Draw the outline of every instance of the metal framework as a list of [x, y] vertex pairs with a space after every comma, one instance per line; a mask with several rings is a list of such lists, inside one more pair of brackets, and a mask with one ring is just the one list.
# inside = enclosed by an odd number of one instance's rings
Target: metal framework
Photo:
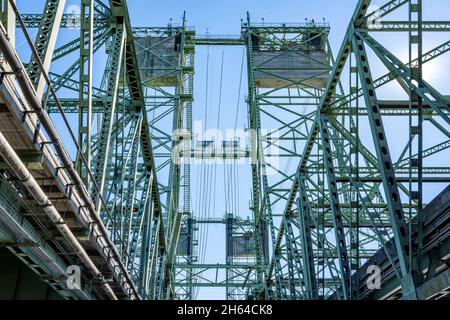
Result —
[[[81, 0], [81, 14], [64, 13], [65, 0], [43, 0], [43, 14], [19, 12], [13, 0], [2, 0], [1, 4], [0, 59], [0, 221], [0, 241], [61, 295], [69, 299], [193, 299], [198, 288], [223, 287], [227, 299], [272, 299], [287, 300], [399, 298], [418, 299], [443, 296], [431, 290], [445, 283], [438, 275], [448, 272], [449, 230], [448, 189], [432, 202], [428, 195], [445, 189], [450, 181], [450, 167], [443, 162], [450, 154], [450, 99], [424, 79], [424, 70], [431, 61], [448, 58], [450, 40], [425, 49], [424, 37], [431, 33], [448, 34], [450, 21], [424, 21], [422, 0], [386, 0], [374, 13], [369, 11], [370, 0], [359, 0], [336, 58], [329, 45], [330, 24], [311, 21], [295, 24], [253, 23], [248, 13], [238, 36], [196, 35], [183, 16], [180, 24], [157, 27], [131, 27], [126, 0]], [[251, 147], [240, 155], [251, 160], [251, 219], [243, 220], [229, 212], [222, 218], [202, 220], [191, 207], [191, 158], [206, 156], [198, 151], [192, 132], [195, 48], [200, 45], [245, 46], [248, 87], [246, 98]], [[198, 262], [198, 226], [215, 223], [224, 227], [225, 265]], [[378, 292], [366, 287], [367, 269], [375, 260], [382, 269], [382, 289]], [[408, 61], [401, 61], [385, 39], [394, 34], [406, 35], [403, 47], [408, 48]], [[81, 265], [83, 289], [74, 291], [67, 288], [68, 266]], [[26, 39], [33, 55], [22, 62], [15, 48], [16, 34]], [[27, 32], [37, 28], [36, 38], [32, 40]], [[97, 65], [97, 60], [107, 60], [104, 66]], [[57, 47], [57, 38], [66, 41]]]

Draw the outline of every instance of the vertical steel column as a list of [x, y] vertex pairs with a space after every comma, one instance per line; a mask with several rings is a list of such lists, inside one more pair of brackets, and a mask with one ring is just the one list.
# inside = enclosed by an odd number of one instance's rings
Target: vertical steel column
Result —
[[[131, 250], [132, 240], [131, 236], [133, 221], [138, 213], [135, 207], [137, 189], [138, 159], [138, 155], [140, 148], [139, 132], [141, 131], [142, 122], [142, 118], [140, 116], [139, 118], [135, 136], [133, 139], [132, 146], [127, 160], [128, 170], [127, 175], [125, 180], [128, 180], [127, 187], [126, 196], [121, 206], [125, 205], [124, 216], [123, 214], [122, 221], [124, 222], [124, 226], [121, 231], [123, 235], [124, 241], [123, 245], [126, 245], [126, 247], [123, 254]], [[126, 260], [125, 266], [129, 262], [133, 263], [133, 261], [128, 261], [128, 254]]]
[[[192, 79], [185, 80], [186, 77], [191, 78], [189, 75], [191, 72], [190, 68], [186, 68], [186, 55], [185, 51], [186, 41], [186, 20], [184, 12], [182, 22], [182, 26], [175, 38], [175, 47], [178, 52], [178, 65], [177, 84], [175, 89], [174, 106], [172, 129], [172, 150], [178, 152], [181, 150], [186, 151], [184, 147], [186, 142], [183, 134], [180, 135], [182, 129], [189, 129], [189, 135], [192, 136], [192, 107], [191, 103], [192, 99]], [[183, 185], [183, 189], [184, 205], [188, 207], [180, 210], [179, 204], [180, 200], [181, 162], [182, 157], [191, 157], [183, 152], [181, 158], [180, 154], [173, 154], [169, 175], [169, 186], [170, 190], [167, 200], [167, 216], [169, 237], [167, 264], [165, 272], [165, 277], [166, 281], [170, 281], [170, 285], [167, 289], [166, 296], [168, 299], [170, 295], [175, 293], [175, 282], [176, 268], [174, 267], [177, 257], [177, 250], [183, 216], [189, 207], [189, 185]], [[183, 179], [190, 184], [190, 159], [184, 159], [185, 163], [183, 167], [184, 173], [188, 175]], [[184, 148], [177, 148], [181, 145]], [[190, 123], [183, 124], [185, 121]]]
[[[263, 259], [263, 251], [261, 239], [261, 216], [262, 212], [260, 212], [261, 196], [261, 163], [262, 159], [260, 157], [262, 152], [261, 148], [260, 133], [261, 135], [259, 113], [257, 103], [257, 94], [256, 81], [254, 72], [253, 51], [253, 37], [257, 37], [251, 31], [250, 15], [247, 11], [247, 31], [246, 35], [247, 55], [248, 81], [248, 102], [249, 114], [250, 141], [250, 146], [252, 174], [252, 204], [253, 218], [255, 222], [255, 231], [254, 229], [256, 256], [258, 265], [261, 265], [265, 259]], [[265, 288], [264, 281], [264, 270], [258, 269], [257, 274], [258, 281], [261, 285], [261, 288]]]
[[0, 0], [1, 21], [3, 24], [5, 28], [10, 42], [12, 47], [15, 47], [16, 37], [16, 19], [15, 14], [9, 2], [11, 1], [15, 4], [16, 0]]
[[[183, 98], [184, 86], [184, 80], [183, 82], [184, 73], [182, 67], [184, 63], [185, 27], [185, 19], [183, 16], [183, 26], [175, 38], [175, 46], [178, 52], [178, 65], [177, 84], [175, 89], [174, 108], [172, 124], [172, 150], [178, 150], [177, 145], [183, 143], [183, 137], [178, 135], [183, 127], [183, 120], [184, 104], [185, 102]], [[180, 154], [173, 154], [169, 175], [169, 187], [170, 189], [167, 200], [168, 212], [167, 210], [168, 220], [168, 230], [170, 232], [175, 220], [179, 202], [180, 176], [180, 165], [181, 159]]]
[[146, 189], [145, 203], [142, 209], [143, 219], [142, 233], [141, 240], [141, 247], [140, 268], [139, 272], [140, 278], [139, 288], [141, 296], [148, 297], [150, 293], [149, 280], [150, 279], [149, 275], [150, 269], [149, 271], [150, 260], [151, 252], [150, 254], [151, 246], [151, 235], [153, 216], [153, 203], [150, 195], [152, 187], [153, 179], [153, 174], [150, 172], [148, 172], [146, 178]]
[[[423, 276], [422, 272], [423, 268], [422, 262], [423, 250], [423, 218], [422, 214], [423, 200], [423, 101], [422, 97], [416, 94], [413, 89], [412, 82], [416, 82], [417, 88], [423, 90], [422, 66], [423, 62], [422, 49], [422, 0], [409, 0], [409, 19], [410, 23], [409, 40], [409, 63], [410, 67], [409, 96], [409, 112], [410, 136], [411, 138], [409, 150], [410, 168], [409, 179], [409, 189], [410, 193], [409, 202], [410, 207], [409, 213], [412, 218], [412, 205], [415, 201], [417, 205], [416, 217], [416, 223], [414, 226], [410, 218], [410, 250], [411, 254], [410, 265], [411, 271], [417, 283], [421, 284]], [[413, 190], [413, 170], [417, 169], [417, 177], [416, 190]], [[415, 139], [416, 145], [417, 157], [413, 158], [413, 143]], [[414, 244], [411, 235], [417, 232], [417, 246]], [[417, 116], [414, 120], [413, 111], [413, 106], [417, 103]], [[413, 23], [417, 23], [417, 32], [412, 29]], [[417, 63], [413, 64], [413, 59], [417, 59]]]
[[312, 244], [311, 231], [312, 220], [310, 214], [310, 208], [306, 191], [306, 187], [300, 172], [297, 172], [299, 187], [299, 194], [297, 207], [298, 209], [298, 214], [301, 236], [301, 242], [303, 265], [303, 279], [305, 283], [306, 291], [306, 298], [312, 300], [318, 298], [318, 293], [316, 275], [314, 261], [314, 256]]
[[[92, 84], [94, 33], [94, 9], [93, 0], [81, 0], [81, 8], [80, 23], [81, 21], [80, 36], [79, 85], [79, 118], [78, 141], [87, 164], [90, 169], [91, 155], [91, 133], [92, 111]], [[89, 188], [89, 179], [86, 170], [83, 166], [80, 155], [77, 155], [77, 170], [85, 183]]]
[[[290, 293], [289, 298], [291, 300], [296, 300], [304, 297], [303, 287], [302, 283], [298, 283], [297, 281], [303, 281], [302, 277], [304, 273], [299, 255], [299, 249], [298, 249], [292, 227], [293, 221], [292, 221], [294, 213], [295, 212], [291, 212], [289, 216], [284, 220], [285, 226], [285, 236], [287, 256], [286, 257], [288, 269], [288, 277]], [[301, 292], [297, 292], [297, 287], [301, 287]]]
[[[349, 140], [350, 144], [349, 161], [350, 168], [346, 171], [349, 172], [350, 182], [349, 198], [350, 204], [349, 218], [350, 220], [350, 251], [351, 257], [350, 266], [352, 271], [357, 272], [360, 267], [360, 209], [359, 176], [359, 151], [360, 147], [359, 130], [359, 115], [358, 111], [359, 105], [359, 101], [357, 98], [356, 101], [349, 101]], [[350, 70], [349, 79], [350, 93], [358, 92], [359, 81], [358, 68], [353, 65], [353, 58], [351, 53], [349, 58], [350, 64]], [[359, 299], [359, 277], [352, 277], [351, 288], [351, 298], [355, 300]]]
[[[148, 278], [150, 297], [152, 299], [157, 299], [156, 294], [157, 289], [159, 285], [156, 278], [157, 272], [157, 264], [158, 256], [161, 250], [165, 250], [160, 248], [160, 244], [158, 240], [158, 233], [161, 227], [160, 219], [157, 216], [153, 215], [153, 218], [149, 232], [150, 243], [149, 247], [150, 249], [150, 253], [148, 270], [149, 280]], [[162, 279], [159, 280], [162, 281]]]
[[[193, 32], [186, 30], [185, 19], [185, 12], [183, 15], [183, 24], [185, 29], [184, 33], [185, 41], [183, 48], [185, 57], [184, 59], [182, 68], [184, 72], [183, 81], [185, 81], [184, 92], [186, 102], [185, 105], [185, 125], [189, 138], [189, 142], [184, 142], [189, 148], [189, 153], [192, 145], [193, 136], [192, 131], [192, 105], [194, 86], [194, 71], [195, 45], [192, 40]], [[193, 221], [191, 209], [191, 190], [190, 186], [191, 178], [191, 166], [190, 157], [185, 154], [183, 170], [183, 176], [184, 180], [183, 189], [183, 195], [184, 205], [183, 212], [187, 226], [187, 230], [188, 238], [186, 239], [187, 243], [187, 264], [193, 264], [193, 254], [194, 234]], [[191, 300], [193, 292], [192, 285], [186, 288], [187, 293], [187, 299]], [[193, 280], [192, 272], [189, 272], [186, 280], [188, 284], [192, 284]], [[185, 146], [184, 151], [187, 149]]]
[[[227, 212], [226, 217], [225, 235], [226, 239], [225, 242], [226, 262], [229, 266], [232, 262], [233, 248], [233, 237], [232, 239], [233, 231], [233, 214]], [[233, 288], [231, 287], [226, 286], [226, 300], [232, 300], [232, 294]], [[228, 279], [232, 277], [232, 272], [227, 267], [226, 272], [226, 279]]]
[[412, 91], [423, 99], [423, 102], [428, 104], [445, 122], [450, 125], [450, 118], [445, 110], [448, 110], [448, 104], [445, 98], [435, 89], [429, 84], [422, 79], [422, 85], [419, 89], [415, 81], [410, 81], [409, 75], [411, 74], [410, 67], [401, 62], [397, 57], [387, 50], [372, 37], [369, 34], [355, 30], [356, 34], [363, 39], [365, 43], [369, 46], [383, 63], [391, 72], [408, 95]]

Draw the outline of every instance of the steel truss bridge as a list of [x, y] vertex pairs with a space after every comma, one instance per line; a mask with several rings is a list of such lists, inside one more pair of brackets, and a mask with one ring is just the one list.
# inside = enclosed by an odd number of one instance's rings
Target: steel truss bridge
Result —
[[[193, 299], [199, 287], [224, 287], [227, 299], [448, 299], [450, 280], [449, 258], [450, 170], [447, 160], [450, 155], [450, 98], [423, 79], [426, 66], [448, 58], [450, 21], [425, 21], [422, 14], [428, 2], [417, 0], [386, 0], [373, 12], [370, 0], [358, 0], [337, 56], [332, 53], [328, 39], [330, 25], [311, 21], [295, 24], [252, 23], [249, 16], [241, 22], [241, 35], [197, 35], [183, 17], [181, 23], [160, 27], [132, 27], [125, 0], [80, 0], [80, 13], [65, 13], [66, 0], [43, 0], [43, 14], [20, 13], [13, 0], [1, 0], [0, 45], [0, 237], [1, 257], [0, 294], [8, 299], [27, 297], [77, 299]], [[229, 156], [229, 152], [206, 149], [204, 140], [198, 149], [192, 135], [195, 48], [216, 45], [242, 46], [246, 48], [248, 127], [251, 132], [249, 149], [239, 150], [232, 144], [232, 158], [251, 158], [251, 219], [244, 220], [231, 213], [212, 219], [200, 219], [191, 207], [191, 158], [220, 158]], [[198, 227], [203, 224], [221, 224], [225, 229], [226, 264], [209, 264], [198, 261]], [[367, 286], [371, 265], [380, 269], [380, 289]], [[81, 287], [70, 288], [74, 265], [81, 271]], [[441, 41], [425, 51], [425, 40], [432, 35]], [[394, 46], [379, 36], [402, 35]], [[278, 137], [262, 130], [276, 124]], [[20, 58], [24, 46], [32, 53], [29, 59]], [[395, 46], [405, 49], [407, 53], [400, 58]], [[396, 95], [386, 98], [386, 92], [395, 88]], [[278, 157], [281, 166], [273, 166], [272, 158]], [[102, 65], [95, 57], [107, 54]], [[19, 37], [26, 45], [17, 45]]]

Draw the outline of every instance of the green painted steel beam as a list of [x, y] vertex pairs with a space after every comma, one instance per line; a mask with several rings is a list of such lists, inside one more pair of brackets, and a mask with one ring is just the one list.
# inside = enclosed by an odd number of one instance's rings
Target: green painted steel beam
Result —
[[[56, 43], [61, 23], [62, 16], [66, 1], [64, 0], [46, 0], [44, 10], [45, 14], [40, 21], [38, 28], [38, 31], [34, 45], [45, 70], [49, 72], [53, 53]], [[45, 80], [41, 73], [39, 63], [36, 58], [32, 56], [26, 68], [29, 76], [36, 89], [38, 95], [41, 99], [44, 93]]]
[[[383, 20], [372, 25], [364, 27], [364, 29], [371, 32], [401, 32], [416, 31], [420, 28], [416, 22], [400, 21], [385, 21]], [[423, 32], [446, 32], [450, 31], [450, 21], [422, 21], [421, 28]]]
[[347, 251], [347, 247], [343, 223], [343, 217], [339, 200], [338, 191], [338, 187], [334, 164], [334, 158], [332, 153], [331, 140], [331, 136], [329, 132], [329, 121], [326, 116], [322, 115], [319, 121], [320, 135], [322, 143], [326, 176], [328, 185], [328, 195], [329, 201], [333, 215], [334, 233], [335, 233], [337, 250], [339, 258], [339, 264], [341, 276], [340, 278], [342, 291], [342, 299], [346, 300], [351, 299], [350, 284], [350, 278], [351, 272], [349, 258]]
[[122, 25], [118, 24], [114, 35], [110, 53], [107, 64], [108, 64], [108, 74], [107, 93], [108, 101], [105, 107], [105, 112], [102, 121], [101, 132], [99, 138], [99, 144], [101, 147], [94, 156], [94, 161], [93, 165], [94, 169], [93, 173], [94, 179], [99, 186], [99, 191], [92, 190], [92, 196], [95, 200], [97, 205], [97, 209], [100, 214], [101, 207], [99, 206], [100, 196], [104, 192], [106, 172], [110, 149], [111, 134], [113, 123], [113, 118], [116, 108], [119, 85], [119, 80], [124, 48], [126, 33]]
[[[73, 14], [69, 13], [64, 15], [63, 13], [60, 26], [62, 28], [79, 28], [81, 25], [81, 18], [79, 14]], [[38, 29], [43, 18], [43, 14], [20, 14], [24, 22], [26, 27], [30, 29]], [[102, 27], [107, 27], [109, 23], [108, 19], [100, 14], [95, 14], [94, 25], [97, 28]]]
[[386, 195], [385, 198], [388, 205], [396, 246], [397, 254], [400, 264], [402, 279], [402, 286], [405, 295], [412, 294], [415, 290], [415, 285], [409, 267], [409, 255], [410, 255], [408, 230], [406, 224], [406, 219], [404, 211], [400, 201], [400, 196], [394, 172], [393, 173], [392, 162], [388, 145], [387, 146], [386, 135], [381, 117], [378, 111], [379, 105], [376, 96], [371, 73], [363, 40], [358, 34], [355, 34], [352, 45], [356, 58], [361, 84], [363, 88], [366, 107], [369, 112], [370, 127], [372, 131], [372, 136], [375, 146], [383, 183], [383, 187]]
[[207, 34], [205, 35], [196, 35], [194, 41], [195, 45], [201, 46], [204, 45], [216, 45], [237, 46], [241, 46], [245, 45], [245, 39], [244, 39], [239, 35], [227, 35], [229, 36], [221, 35], [211, 35]]

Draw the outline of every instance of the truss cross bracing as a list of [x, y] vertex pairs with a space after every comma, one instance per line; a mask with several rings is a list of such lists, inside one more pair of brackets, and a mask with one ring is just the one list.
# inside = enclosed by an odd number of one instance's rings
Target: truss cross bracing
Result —
[[[386, 0], [382, 1], [358, 0], [339, 49], [334, 54], [330, 42], [332, 25], [312, 20], [301, 23], [255, 23], [247, 13], [239, 35], [198, 35], [183, 16], [180, 22], [161, 27], [131, 25], [127, 1], [80, 0], [79, 12], [67, 12], [66, 0], [42, 0], [42, 14], [28, 12], [11, 0], [1, 0], [0, 59], [0, 245], [7, 248], [62, 297], [70, 299], [195, 299], [200, 291], [221, 288], [226, 299], [309, 300], [326, 299], [437, 299], [448, 295], [449, 264], [450, 168], [446, 160], [450, 155], [450, 95], [428, 79], [429, 70], [448, 61], [450, 21], [434, 21], [426, 15], [427, 3], [420, 0]], [[194, 124], [202, 107], [194, 101], [194, 82], [198, 50], [215, 47], [240, 47], [243, 51], [240, 83], [245, 85], [246, 125], [244, 138], [213, 140], [196, 136]], [[247, 209], [235, 204], [206, 213], [212, 207], [198, 204], [198, 198], [207, 199], [216, 183], [216, 167], [224, 168], [224, 203], [237, 196], [239, 179], [249, 180], [249, 218], [240, 214]], [[203, 259], [208, 225], [222, 230], [223, 236], [213, 247], [223, 254], [223, 260], [212, 263]], [[81, 289], [72, 290], [68, 281], [73, 267], [81, 272]], [[380, 288], [370, 285], [376, 270], [380, 271]], [[237, 174], [236, 165], [247, 165], [248, 176]], [[219, 118], [235, 116], [219, 108]], [[26, 47], [27, 58], [17, 44], [18, 38]], [[223, 53], [220, 85], [222, 91]], [[399, 55], [399, 46], [407, 51]]]

